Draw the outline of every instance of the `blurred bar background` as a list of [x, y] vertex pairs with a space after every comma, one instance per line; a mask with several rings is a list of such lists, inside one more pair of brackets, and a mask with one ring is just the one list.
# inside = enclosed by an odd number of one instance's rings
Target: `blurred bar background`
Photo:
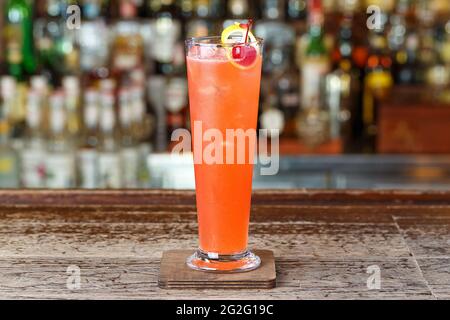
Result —
[[[398, 188], [449, 189], [450, 178], [450, 0], [183, 0], [2, 0], [0, 7], [1, 40], [0, 51], [0, 188], [194, 188], [192, 161], [190, 156], [170, 156], [172, 131], [179, 128], [189, 128], [189, 118], [185, 64], [184, 39], [196, 36], [219, 35], [225, 26], [251, 18], [255, 19], [254, 34], [265, 39], [263, 75], [258, 128], [280, 130], [280, 173], [276, 176], [255, 176], [255, 188]], [[374, 21], [373, 11], [367, 12], [368, 8], [381, 9]]]

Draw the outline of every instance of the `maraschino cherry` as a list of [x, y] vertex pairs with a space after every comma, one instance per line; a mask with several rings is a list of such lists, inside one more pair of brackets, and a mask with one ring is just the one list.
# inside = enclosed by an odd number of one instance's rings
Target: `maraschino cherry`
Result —
[[232, 58], [238, 63], [243, 66], [248, 66], [252, 65], [255, 60], [257, 56], [257, 52], [255, 48], [248, 43], [248, 39], [249, 39], [248, 35], [250, 30], [253, 23], [252, 19], [249, 19], [247, 24], [240, 24], [240, 28], [246, 29], [246, 33], [244, 43], [239, 43], [234, 45], [232, 49]]

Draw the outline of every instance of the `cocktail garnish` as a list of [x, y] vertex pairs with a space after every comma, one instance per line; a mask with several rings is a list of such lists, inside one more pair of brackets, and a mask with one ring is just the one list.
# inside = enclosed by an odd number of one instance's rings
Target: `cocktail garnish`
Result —
[[226, 28], [222, 33], [221, 42], [228, 45], [232, 43], [232, 47], [226, 46], [227, 54], [231, 62], [238, 67], [247, 69], [254, 65], [258, 54], [256, 44], [257, 40], [251, 32], [253, 21], [249, 18], [248, 23], [236, 23]]

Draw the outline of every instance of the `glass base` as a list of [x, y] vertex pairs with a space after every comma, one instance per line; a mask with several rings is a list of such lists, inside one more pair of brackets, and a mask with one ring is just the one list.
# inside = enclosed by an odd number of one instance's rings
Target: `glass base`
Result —
[[230, 255], [220, 255], [216, 253], [208, 253], [198, 249], [192, 256], [188, 257], [186, 262], [189, 267], [195, 270], [212, 272], [223, 273], [228, 273], [245, 272], [257, 269], [260, 266], [261, 262], [260, 258], [248, 250], [242, 253]]

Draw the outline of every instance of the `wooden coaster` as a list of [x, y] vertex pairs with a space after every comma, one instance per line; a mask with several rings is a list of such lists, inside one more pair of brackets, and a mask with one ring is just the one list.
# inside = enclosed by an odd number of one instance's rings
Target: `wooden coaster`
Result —
[[220, 273], [196, 271], [189, 268], [186, 264], [186, 259], [194, 252], [191, 250], [172, 250], [163, 252], [161, 261], [158, 285], [162, 289], [225, 289], [229, 288], [236, 289], [270, 289], [276, 287], [276, 280], [275, 259], [272, 251], [266, 250], [256, 250], [253, 252], [261, 258], [261, 266], [257, 269], [252, 271], [239, 273]]

